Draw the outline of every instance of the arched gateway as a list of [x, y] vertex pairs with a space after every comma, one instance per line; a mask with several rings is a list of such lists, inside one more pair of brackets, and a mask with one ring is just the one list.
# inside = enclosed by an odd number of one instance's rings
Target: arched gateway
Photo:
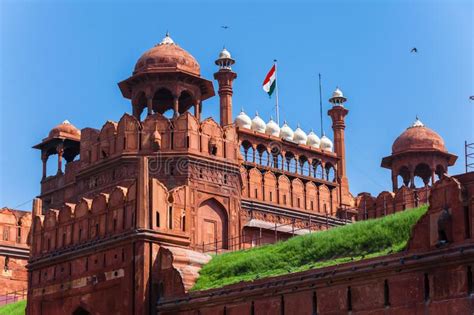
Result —
[[228, 218], [226, 210], [224, 206], [213, 198], [205, 201], [199, 206], [197, 218], [197, 243], [204, 245], [205, 249], [215, 249], [216, 241], [218, 249], [228, 249]]

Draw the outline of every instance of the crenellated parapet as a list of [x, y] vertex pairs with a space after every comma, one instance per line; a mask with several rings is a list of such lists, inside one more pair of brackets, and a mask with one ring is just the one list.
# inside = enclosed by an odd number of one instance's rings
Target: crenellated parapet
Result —
[[242, 189], [242, 198], [249, 199], [293, 209], [303, 210], [308, 212], [334, 216], [338, 208], [339, 201], [337, 191], [334, 184], [322, 182], [318, 180], [311, 180], [295, 177], [285, 173], [279, 173], [268, 170], [262, 172], [258, 167], [248, 168], [241, 165]]
[[78, 203], [66, 203], [59, 209], [48, 209], [45, 214], [36, 215], [33, 219], [33, 242], [31, 252], [31, 256], [33, 260], [42, 256], [58, 251], [70, 249], [81, 244], [106, 238], [132, 229], [135, 225], [136, 208], [135, 204], [136, 194], [135, 184], [129, 187], [123, 187], [117, 186], [109, 193], [101, 193], [96, 195], [92, 198], [81, 198]]
[[363, 220], [381, 217], [407, 209], [414, 208], [429, 202], [430, 191], [431, 187], [417, 188], [409, 188], [404, 186], [395, 192], [384, 191], [380, 193], [375, 197], [368, 193], [360, 193], [355, 199], [355, 206], [358, 213], [357, 220]]

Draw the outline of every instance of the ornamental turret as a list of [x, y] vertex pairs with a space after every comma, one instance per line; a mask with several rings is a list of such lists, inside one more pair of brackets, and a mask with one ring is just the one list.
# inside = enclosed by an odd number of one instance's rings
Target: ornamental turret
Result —
[[169, 110], [173, 112], [174, 118], [194, 107], [195, 116], [199, 119], [202, 108], [202, 102], [215, 95], [212, 83], [201, 76], [199, 63], [191, 54], [175, 43], [168, 33], [162, 41], [144, 53], [137, 61], [132, 76], [118, 84], [123, 96], [131, 100], [134, 116], [139, 120], [144, 109], [147, 108], [147, 116], [156, 113], [163, 114]]
[[337, 177], [341, 187], [341, 198], [342, 204], [347, 204], [350, 198], [349, 193], [348, 181], [346, 171], [345, 139], [345, 118], [349, 111], [343, 106], [347, 99], [339, 88], [336, 89], [329, 100], [333, 107], [328, 112], [328, 113], [332, 120], [332, 127], [334, 135], [333, 137], [334, 145], [334, 151], [339, 159], [337, 166]]
[[223, 48], [215, 62], [216, 65], [218, 65], [219, 69], [214, 75], [214, 77], [218, 82], [219, 87], [218, 92], [220, 99], [220, 122], [221, 126], [224, 126], [232, 124], [232, 100], [233, 90], [232, 86], [233, 82], [237, 77], [237, 73], [233, 72], [231, 66], [236, 62], [232, 58], [230, 52], [225, 48]]

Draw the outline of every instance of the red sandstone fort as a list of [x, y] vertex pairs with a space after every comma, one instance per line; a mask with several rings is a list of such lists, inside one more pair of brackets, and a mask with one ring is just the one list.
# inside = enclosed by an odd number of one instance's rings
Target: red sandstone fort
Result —
[[[472, 226], [474, 222], [474, 172], [449, 177], [447, 169], [458, 159], [446, 149], [443, 139], [417, 119], [393, 143], [391, 155], [382, 158], [382, 167], [391, 170], [393, 189], [374, 197], [366, 193], [351, 195], [346, 170], [345, 137], [346, 99], [339, 88], [330, 97], [333, 139], [297, 128], [293, 131], [286, 122], [281, 127], [273, 120], [266, 122], [257, 115], [252, 119], [243, 112], [233, 119], [233, 81], [237, 78], [231, 53], [223, 48], [215, 62], [218, 69], [214, 76], [218, 87], [216, 96], [213, 82], [201, 76], [199, 62], [168, 36], [140, 57], [131, 76], [118, 84], [123, 96], [131, 101], [131, 114], [124, 114], [119, 122], [107, 121], [100, 129], [88, 128], [78, 129], [68, 121], [59, 124], [34, 148], [40, 151], [43, 164], [40, 195], [33, 202], [32, 214], [4, 208], [0, 211], [3, 233], [1, 262], [4, 266], [1, 281], [9, 291], [28, 287], [27, 314], [348, 314], [473, 314], [471, 265], [474, 261]], [[404, 252], [333, 267], [322, 268], [205, 291], [188, 292], [195, 282], [200, 269], [210, 258], [209, 254], [248, 248], [367, 219], [380, 217], [428, 203], [429, 210], [414, 228], [408, 247]], [[220, 97], [220, 121], [201, 117], [202, 107], [212, 97]], [[443, 233], [446, 246], [439, 248], [439, 217], [443, 213], [450, 217]], [[57, 157], [57, 170], [47, 170], [47, 160]], [[416, 177], [422, 178], [423, 186], [415, 187]]]

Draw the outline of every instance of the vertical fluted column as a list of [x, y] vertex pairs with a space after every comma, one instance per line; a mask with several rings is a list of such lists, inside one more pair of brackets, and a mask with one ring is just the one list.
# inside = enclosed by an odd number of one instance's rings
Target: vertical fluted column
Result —
[[219, 85], [218, 94], [220, 98], [220, 122], [221, 126], [232, 124], [232, 103], [233, 87], [232, 89], [233, 82], [237, 77], [236, 73], [229, 69], [221, 69], [213, 75], [216, 80], [217, 80]]

